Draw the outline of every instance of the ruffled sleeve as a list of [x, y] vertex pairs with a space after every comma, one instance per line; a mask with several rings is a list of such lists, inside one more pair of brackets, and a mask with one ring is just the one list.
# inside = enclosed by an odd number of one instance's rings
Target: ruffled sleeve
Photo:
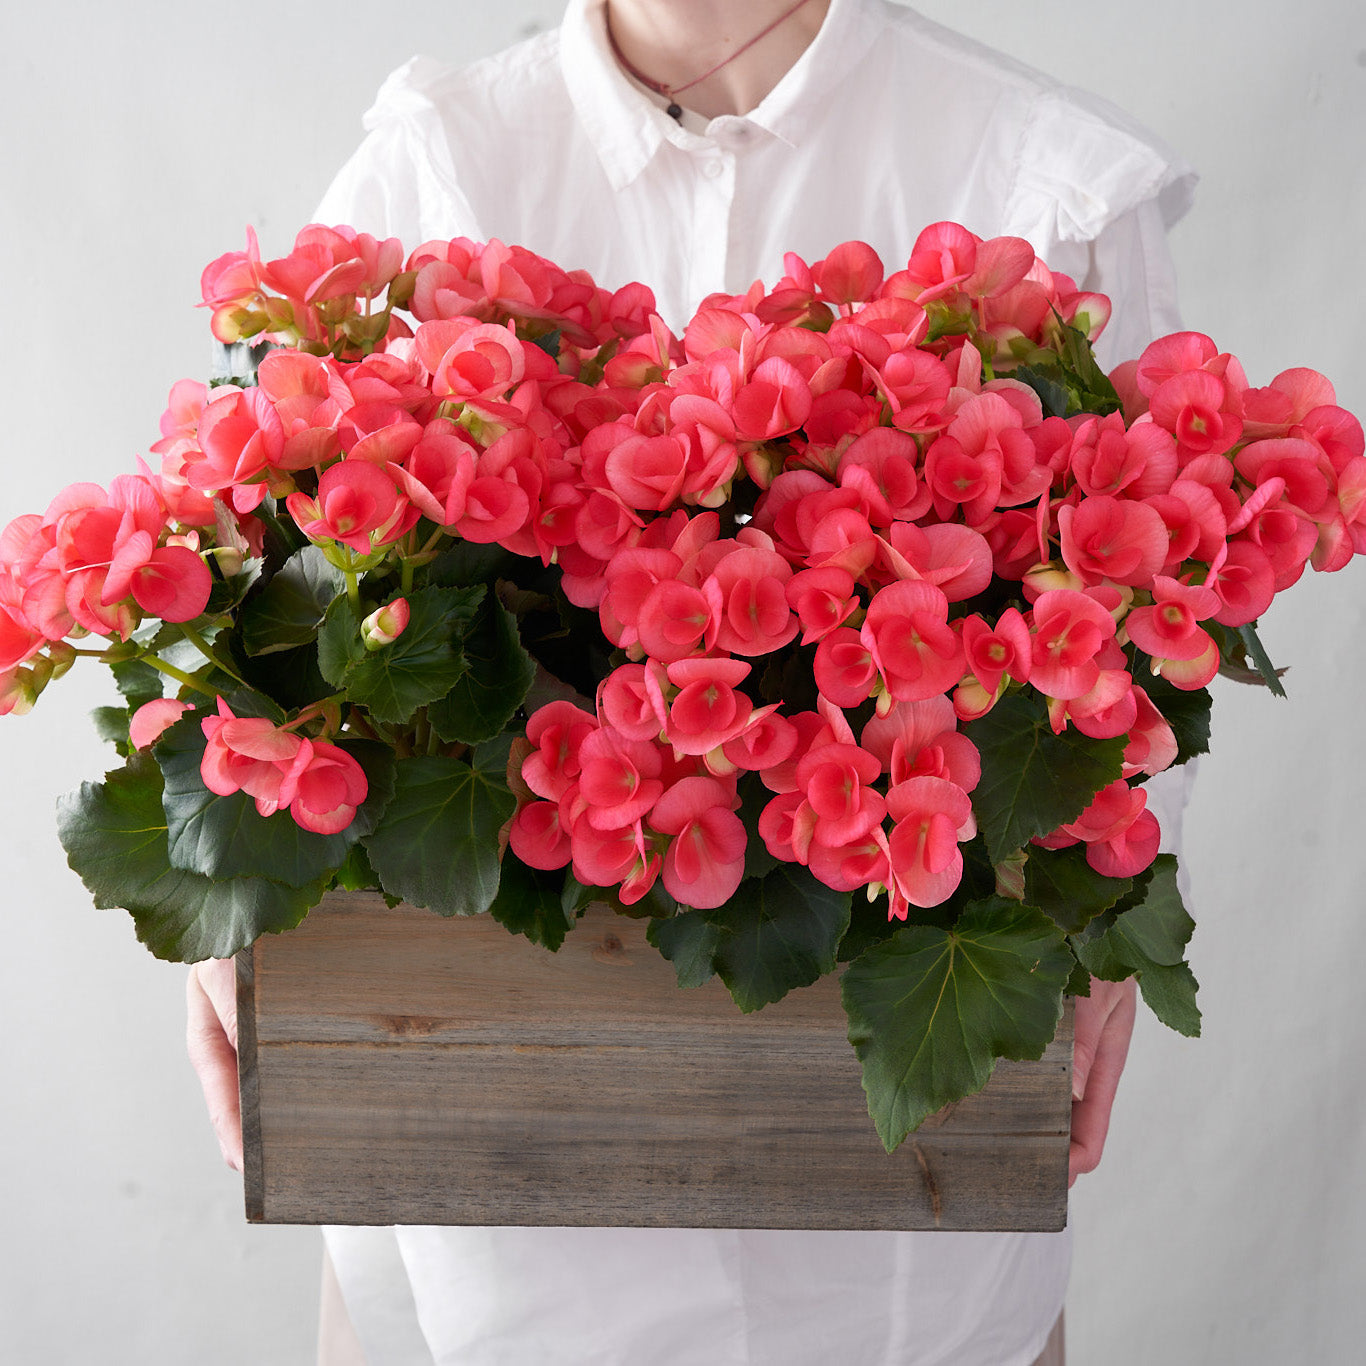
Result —
[[1121, 111], [1086, 93], [1058, 88], [1042, 91], [1034, 100], [1019, 142], [1013, 188], [1005, 212], [1014, 232], [1056, 243], [1092, 242], [1105, 227], [1148, 200], [1157, 204], [1165, 227], [1170, 228], [1190, 208], [1197, 176], [1179, 155]]
[[1107, 367], [1139, 354], [1152, 338], [1180, 328], [1174, 267], [1165, 234], [1190, 209], [1198, 176], [1182, 157], [1118, 109], [1091, 95], [1058, 87], [1041, 91], [1033, 100], [1019, 141], [1004, 231], [1030, 239], [1050, 266], [1071, 275], [1082, 287], [1108, 294], [1114, 306], [1112, 321], [1096, 350]]
[[388, 76], [363, 121], [368, 136], [334, 179], [315, 213], [317, 222], [344, 224], [377, 235], [399, 237], [409, 249], [431, 238], [482, 237], [475, 215], [454, 174], [437, 97], [450, 72], [446, 66], [418, 56]]

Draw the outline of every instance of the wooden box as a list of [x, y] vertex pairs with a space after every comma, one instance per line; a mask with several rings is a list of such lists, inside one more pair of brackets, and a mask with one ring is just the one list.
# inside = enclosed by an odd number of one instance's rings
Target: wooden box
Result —
[[890, 1157], [883, 1151], [870, 1121], [833, 976], [749, 1017], [740, 1013], [719, 981], [685, 992], [645, 937], [645, 924], [593, 908], [554, 955], [513, 936], [488, 917], [452, 920], [359, 894], [330, 894], [296, 931], [264, 938], [238, 956], [239, 1040], [247, 1216], [252, 1222], [679, 1226], [898, 1229], [1060, 1229], [1066, 1221], [1072, 1012], [1040, 1063], [1000, 1063], [988, 1088], [931, 1118]]

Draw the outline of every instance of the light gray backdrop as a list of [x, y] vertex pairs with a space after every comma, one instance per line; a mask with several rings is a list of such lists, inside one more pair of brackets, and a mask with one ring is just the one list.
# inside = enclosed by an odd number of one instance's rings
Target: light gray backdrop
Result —
[[[1104, 1167], [1074, 1194], [1077, 1264], [1069, 1310], [1072, 1359], [1078, 1364], [1355, 1362], [1366, 1327], [1363, 1155], [1362, 891], [1366, 569], [1306, 582], [1270, 613], [1264, 636], [1276, 660], [1291, 663], [1290, 702], [1218, 682], [1214, 757], [1205, 762], [1188, 824], [1206, 1038], [1187, 1043], [1142, 1015]], [[359, 135], [359, 117], [384, 74], [414, 52], [471, 59], [556, 21], [558, 0], [480, 4], [240, 3], [225, 7], [139, 0], [118, 6], [59, 2], [7, 9], [0, 55], [0, 264], [5, 282], [0, 327], [0, 525], [77, 478], [105, 482], [151, 443], [170, 383], [205, 366], [207, 317], [193, 309], [201, 266], [257, 227], [268, 255], [282, 253]], [[153, 962], [120, 912], [94, 912], [53, 836], [52, 801], [106, 762], [81, 715], [108, 687], [93, 667], [65, 679], [30, 717], [0, 720], [0, 871], [0, 1360], [28, 1363], [307, 1363], [312, 1355], [320, 1242], [312, 1229], [247, 1229], [237, 1179], [221, 1167], [181, 1045], [183, 969]], [[1174, 237], [1187, 321], [1241, 356], [1255, 383], [1294, 363], [1326, 371], [1347, 406], [1366, 412], [1361, 356], [1366, 29], [1357, 0], [1080, 7], [1064, 0], [931, 0], [921, 10], [1124, 106], [1185, 153], [1204, 173], [1196, 210]]]

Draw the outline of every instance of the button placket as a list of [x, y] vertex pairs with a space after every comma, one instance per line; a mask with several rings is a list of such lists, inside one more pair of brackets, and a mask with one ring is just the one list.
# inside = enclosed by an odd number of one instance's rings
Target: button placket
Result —
[[697, 301], [717, 288], [717, 282], [726, 280], [727, 271], [730, 224], [736, 181], [734, 156], [715, 145], [699, 150], [694, 195], [695, 209], [694, 240], [697, 247], [693, 254], [689, 292], [692, 300]]

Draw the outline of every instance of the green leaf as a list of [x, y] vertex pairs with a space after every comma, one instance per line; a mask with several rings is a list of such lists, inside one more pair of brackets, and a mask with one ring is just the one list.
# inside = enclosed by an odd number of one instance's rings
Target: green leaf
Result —
[[468, 667], [459, 644], [486, 590], [481, 586], [468, 589], [423, 589], [407, 596], [412, 615], [403, 633], [389, 646], [369, 652], [360, 636], [360, 627], [345, 597], [337, 599], [328, 610], [318, 638], [319, 665], [325, 678], [335, 687], [344, 689], [352, 701], [367, 708], [376, 721], [405, 724], [417, 709], [444, 696]]
[[757, 773], [749, 772], [740, 777], [738, 787], [741, 804], [738, 813], [745, 828], [747, 840], [745, 854], [744, 879], [762, 878], [779, 866], [780, 861], [770, 853], [757, 827], [764, 807], [773, 795], [763, 784]]
[[973, 795], [973, 806], [992, 864], [999, 864], [1013, 851], [1080, 815], [1099, 790], [1121, 776], [1127, 737], [1093, 740], [1070, 728], [1057, 735], [1052, 732], [1043, 698], [1031, 692], [1006, 695], [986, 716], [964, 728], [982, 756], [982, 778]]
[[[301, 829], [285, 810], [265, 818], [258, 813], [253, 799], [242, 791], [222, 798], [205, 788], [199, 771], [206, 743], [200, 724], [202, 713], [189, 713], [165, 732], [152, 750], [164, 776], [163, 807], [168, 834], [168, 852], [172, 866], [217, 880], [245, 877], [263, 877], [298, 888], [327, 877], [342, 864], [359, 831], [356, 825], [336, 835], [321, 835]], [[232, 707], [238, 716], [249, 714], [242, 694], [233, 694]]]
[[1171, 966], [1149, 966], [1138, 975], [1139, 989], [1144, 1001], [1160, 1021], [1181, 1035], [1191, 1038], [1199, 1037], [1201, 1032], [1201, 1013], [1197, 1004], [1198, 983], [1187, 963]]
[[1144, 898], [1124, 911], [1100, 933], [1086, 934], [1072, 940], [1078, 961], [1092, 974], [1104, 980], [1119, 981], [1135, 975], [1145, 1001], [1164, 1024], [1184, 1035], [1195, 1038], [1200, 1033], [1200, 1014], [1196, 1002], [1197, 983], [1183, 956], [1195, 926], [1183, 904], [1176, 880], [1177, 861], [1173, 855], [1158, 855]]
[[464, 640], [464, 657], [469, 667], [444, 697], [430, 705], [428, 715], [435, 732], [446, 742], [477, 744], [499, 734], [522, 704], [536, 676], [536, 663], [522, 646], [515, 617], [492, 594], [484, 599]]
[[1121, 410], [1122, 405], [1111, 382], [1096, 360], [1093, 350], [1085, 334], [1075, 327], [1063, 324], [1060, 329], [1061, 346], [1060, 353], [1063, 364], [1075, 379], [1078, 402], [1073, 411], [1084, 411], [1100, 414]]
[[653, 922], [646, 935], [677, 968], [681, 985], [693, 985], [711, 975], [705, 965], [721, 976], [740, 1009], [747, 1013], [782, 998], [791, 988], [809, 985], [836, 967], [838, 946], [849, 924], [851, 897], [826, 887], [799, 865], [782, 864], [763, 878], [743, 881], [730, 901], [717, 909], [685, 911], [670, 919]]
[[723, 941], [721, 926], [706, 918], [706, 912], [682, 912], [671, 918], [652, 921], [647, 930], [647, 938], [674, 967], [679, 987], [685, 989], [699, 987], [712, 979], [716, 972], [715, 960]]
[[518, 558], [496, 543], [479, 543], [458, 540], [441, 552], [427, 570], [427, 584], [434, 587], [465, 588], [492, 583], [517, 563]]
[[1062, 994], [1073, 968], [1073, 957], [1057, 927], [1040, 911], [998, 898], [970, 905], [953, 931], [913, 925], [868, 951], [845, 972], [841, 985], [851, 1041], [863, 1067], [863, 1083], [871, 1115], [887, 1151], [893, 1151], [924, 1119], [949, 1103], [982, 1089], [999, 1058], [1038, 1059], [1053, 1037], [1062, 1013]]
[[577, 920], [577, 911], [568, 910], [563, 903], [564, 870], [545, 871], [529, 868], [508, 849], [503, 856], [498, 892], [489, 908], [491, 915], [511, 933], [523, 935], [532, 942], [553, 951], [558, 950], [568, 931]]
[[109, 774], [103, 783], [87, 783], [58, 802], [58, 830], [71, 867], [79, 874], [100, 909], [123, 907], [132, 914], [139, 939], [159, 958], [184, 962], [228, 957], [267, 932], [278, 932], [296, 926], [322, 895], [327, 883], [323, 878], [297, 889], [262, 878], [237, 878], [216, 882], [199, 874], [169, 866], [166, 823], [162, 810], [162, 778], [153, 759], [139, 753], [122, 769]]
[[1182, 690], [1176, 687], [1162, 675], [1145, 674], [1141, 680], [1141, 687], [1172, 728], [1179, 750], [1174, 764], [1179, 765], [1208, 752], [1211, 727], [1212, 696], [1207, 689]]
[[1071, 996], [1089, 998], [1091, 991], [1091, 974], [1081, 963], [1075, 963], [1065, 989], [1066, 994]]
[[117, 689], [126, 700], [130, 709], [134, 710], [149, 701], [161, 698], [164, 694], [164, 676], [155, 669], [138, 659], [129, 659], [109, 666]]
[[418, 757], [397, 761], [395, 792], [374, 833], [364, 840], [372, 864], [385, 891], [444, 915], [469, 915], [487, 911], [497, 895], [499, 884], [499, 831], [517, 805], [500, 770], [473, 767], [462, 760], [442, 757]]
[[1249, 622], [1238, 627], [1238, 634], [1265, 684], [1274, 695], [1284, 698], [1286, 693], [1275, 667], [1272, 663], [1255, 629], [1255, 623]]
[[103, 706], [92, 710], [91, 716], [97, 736], [100, 740], [113, 744], [125, 758], [130, 752], [129, 724], [131, 716], [127, 707]]
[[315, 638], [330, 605], [345, 593], [345, 579], [341, 572], [327, 560], [319, 548], [310, 544], [290, 557], [259, 594], [244, 607], [241, 616], [241, 644], [248, 655], [256, 656], [310, 644]]
[[1030, 849], [1025, 872], [1025, 902], [1045, 912], [1067, 934], [1077, 933], [1097, 915], [1113, 906], [1133, 888], [1132, 879], [1110, 878], [1097, 872], [1087, 863], [1084, 848], [1080, 845], [1054, 851], [1034, 847]]
[[888, 898], [884, 892], [871, 901], [863, 893], [854, 893], [851, 899], [851, 914], [849, 927], [842, 938], [837, 955], [838, 963], [852, 962], [873, 946], [886, 940], [902, 928], [903, 922], [888, 917]]
[[1010, 377], [1018, 380], [1032, 388], [1040, 400], [1045, 417], [1050, 416], [1067, 417], [1069, 409], [1069, 394], [1066, 386], [1048, 372], [1048, 368], [1037, 365], [1021, 365], [1009, 371]]

